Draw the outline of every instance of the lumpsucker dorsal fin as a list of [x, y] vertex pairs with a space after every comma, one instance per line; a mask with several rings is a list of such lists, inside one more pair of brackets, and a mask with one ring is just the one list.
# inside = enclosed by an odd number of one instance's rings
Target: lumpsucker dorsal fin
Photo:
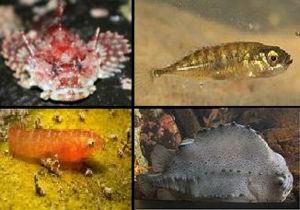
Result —
[[168, 149], [165, 147], [159, 144], [157, 144], [154, 148], [151, 155], [152, 168], [154, 172], [158, 173], [159, 172], [163, 172], [168, 165], [171, 160], [175, 155], [175, 150]]

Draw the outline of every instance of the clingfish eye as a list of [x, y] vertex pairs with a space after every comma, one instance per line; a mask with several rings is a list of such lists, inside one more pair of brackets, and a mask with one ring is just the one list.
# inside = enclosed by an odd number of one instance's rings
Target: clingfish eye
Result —
[[93, 147], [94, 147], [96, 143], [94, 139], [91, 138], [87, 140], [87, 145], [92, 148]]

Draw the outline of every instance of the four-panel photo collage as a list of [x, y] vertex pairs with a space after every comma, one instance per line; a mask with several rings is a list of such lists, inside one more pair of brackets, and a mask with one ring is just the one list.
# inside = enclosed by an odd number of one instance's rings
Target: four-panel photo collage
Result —
[[0, 210], [123, 210], [146, 209], [300, 209], [300, 6], [300, 0], [81, 0], [0, 0]]

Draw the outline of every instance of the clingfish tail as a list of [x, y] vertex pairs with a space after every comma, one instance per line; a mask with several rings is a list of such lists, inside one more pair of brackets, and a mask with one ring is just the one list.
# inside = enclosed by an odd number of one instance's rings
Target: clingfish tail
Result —
[[25, 160], [34, 161], [38, 161], [43, 158], [52, 157], [58, 155], [59, 162], [72, 163], [81, 162], [88, 158], [92, 153], [99, 149], [103, 148], [103, 139], [95, 133], [91, 131], [87, 130], [75, 129], [40, 129], [22, 128], [14, 124], [9, 128], [8, 133], [8, 138], [9, 150], [11, 154], [15, 157]]

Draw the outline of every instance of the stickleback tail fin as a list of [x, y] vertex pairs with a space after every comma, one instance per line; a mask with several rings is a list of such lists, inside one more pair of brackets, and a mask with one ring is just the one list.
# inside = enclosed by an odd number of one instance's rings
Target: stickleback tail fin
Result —
[[154, 71], [156, 70], [151, 69], [150, 70], [146, 70], [138, 71], [135, 72], [135, 84], [134, 84], [136, 89], [134, 89], [139, 91], [137, 92], [148, 92], [152, 89], [150, 88], [153, 87], [155, 80]]

